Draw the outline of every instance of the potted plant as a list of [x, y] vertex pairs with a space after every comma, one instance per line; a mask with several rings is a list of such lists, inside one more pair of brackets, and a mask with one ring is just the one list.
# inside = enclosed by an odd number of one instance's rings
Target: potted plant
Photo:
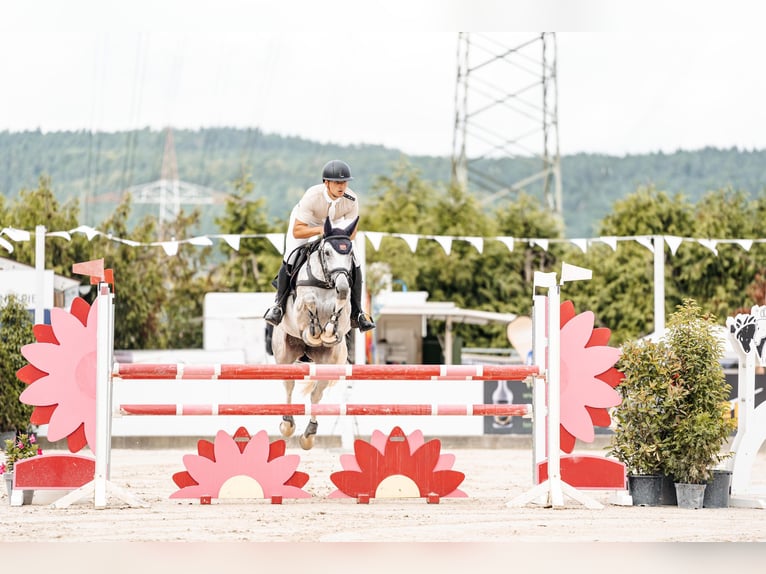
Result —
[[665, 338], [675, 358], [671, 381], [674, 411], [670, 434], [664, 448], [665, 468], [675, 479], [678, 505], [690, 508], [702, 508], [705, 485], [711, 480], [713, 468], [732, 454], [722, 452], [723, 447], [735, 429], [735, 421], [731, 418], [728, 400], [732, 388], [726, 381], [721, 361], [723, 354], [723, 343], [716, 334], [717, 327], [713, 316], [702, 313], [700, 308], [692, 299], [685, 299], [668, 321], [668, 328]]
[[23, 433], [18, 435], [15, 439], [7, 439], [5, 442], [5, 459], [4, 463], [0, 465], [0, 472], [2, 472], [5, 480], [9, 501], [13, 490], [13, 472], [15, 464], [20, 460], [43, 454], [37, 443], [36, 436], [32, 433]]
[[665, 466], [664, 453], [670, 434], [670, 418], [673, 412], [671, 406], [673, 402], [670, 375], [673, 370], [672, 355], [664, 342], [642, 341], [624, 343], [621, 355], [616, 367], [624, 374], [624, 378], [616, 388], [622, 399], [621, 404], [613, 410], [613, 432], [607, 452], [625, 464], [628, 476], [628, 486], [634, 505], [649, 506], [660, 505]]
[[22, 403], [18, 398], [25, 388], [25, 384], [17, 378], [16, 372], [27, 364], [21, 352], [21, 348], [25, 345], [34, 342], [33, 325], [28, 311], [16, 296], [10, 294], [0, 306], [0, 437], [5, 433], [4, 439], [16, 437], [17, 431], [24, 431], [29, 427], [33, 406]]

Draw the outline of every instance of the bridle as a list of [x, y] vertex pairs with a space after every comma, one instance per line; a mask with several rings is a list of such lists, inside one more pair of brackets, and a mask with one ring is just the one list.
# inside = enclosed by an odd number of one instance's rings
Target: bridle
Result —
[[[305, 263], [308, 279], [296, 281], [296, 285], [321, 287], [327, 289], [334, 289], [338, 275], [345, 275], [348, 282], [350, 285], [352, 280], [351, 273], [351, 268], [338, 267], [329, 269], [327, 259], [323, 247], [327, 243], [337, 252], [344, 255], [352, 255], [353, 245], [351, 239], [345, 235], [332, 235], [317, 241], [310, 251]], [[312, 271], [310, 254], [317, 250], [323, 279], [319, 279]]]

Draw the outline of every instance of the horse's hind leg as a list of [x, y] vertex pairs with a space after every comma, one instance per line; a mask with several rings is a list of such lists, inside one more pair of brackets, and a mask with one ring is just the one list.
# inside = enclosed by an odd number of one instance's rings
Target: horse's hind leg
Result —
[[[314, 445], [314, 440], [317, 433], [318, 423], [316, 416], [312, 415], [308, 424], [304, 432], [299, 438], [299, 443], [304, 450], [310, 450]], [[330, 381], [317, 381], [315, 384], [311, 394], [311, 404], [318, 404], [321, 400], [324, 392]]]
[[[284, 415], [280, 424], [280, 431], [283, 437], [289, 437], [293, 435], [295, 428], [295, 424], [293, 415]], [[294, 388], [295, 382], [294, 380], [283, 380], [286, 392], [286, 404], [291, 405], [292, 393]]]

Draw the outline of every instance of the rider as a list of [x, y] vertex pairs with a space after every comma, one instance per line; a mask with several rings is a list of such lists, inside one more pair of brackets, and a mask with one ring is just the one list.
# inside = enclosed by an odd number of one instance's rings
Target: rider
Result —
[[[276, 281], [277, 292], [274, 305], [265, 312], [264, 319], [273, 326], [279, 325], [283, 317], [285, 304], [289, 294], [290, 279], [288, 259], [296, 247], [303, 245], [316, 236], [322, 237], [324, 221], [329, 216], [334, 228], [337, 221], [348, 220], [347, 225], [358, 216], [359, 210], [356, 193], [348, 187], [348, 181], [353, 180], [349, 165], [341, 160], [331, 160], [324, 165], [322, 173], [323, 183], [308, 188], [299, 202], [292, 210], [286, 238], [286, 243], [283, 260]], [[351, 300], [351, 327], [367, 332], [376, 326], [371, 317], [362, 311], [361, 304], [362, 274], [355, 259], [352, 281]], [[352, 241], [356, 234], [356, 227], [351, 236]]]

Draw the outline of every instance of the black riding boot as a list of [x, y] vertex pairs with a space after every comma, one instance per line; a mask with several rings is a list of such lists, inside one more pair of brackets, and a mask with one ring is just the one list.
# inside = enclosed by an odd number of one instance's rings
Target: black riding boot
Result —
[[351, 328], [357, 328], [362, 332], [370, 330], [376, 327], [372, 318], [361, 310], [362, 277], [360, 272], [355, 265], [353, 272], [351, 294]]
[[286, 267], [283, 261], [275, 280], [277, 291], [275, 299], [275, 305], [268, 309], [264, 315], [264, 319], [273, 326], [277, 326], [282, 320], [284, 313], [284, 308], [289, 292], [289, 287], [290, 279]]

